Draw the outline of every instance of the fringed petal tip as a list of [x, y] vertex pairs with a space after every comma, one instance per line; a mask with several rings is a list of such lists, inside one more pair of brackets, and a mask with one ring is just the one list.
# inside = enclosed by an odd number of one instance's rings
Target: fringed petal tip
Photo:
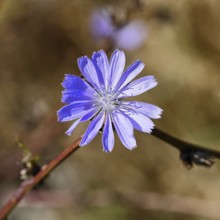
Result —
[[103, 149], [103, 152], [108, 153], [112, 152], [112, 150]]
[[79, 147], [82, 147], [86, 145], [82, 145], [80, 142]]
[[154, 126], [150, 128], [149, 130], [150, 131], [145, 133], [151, 134], [155, 126]]
[[71, 77], [71, 74], [65, 74], [62, 82], [61, 85], [64, 89], [66, 89], [66, 85], [69, 77]]
[[127, 149], [131, 151], [135, 149], [136, 147], [137, 149], [137, 145], [131, 147], [130, 148], [126, 147]]
[[[80, 142], [79, 147], [83, 147], [87, 145], [87, 143], [81, 143]], [[81, 142], [82, 142], [82, 141], [81, 140]]]
[[77, 61], [78, 66], [83, 76], [82, 67], [83, 66], [85, 66], [87, 62], [88, 59], [90, 59], [86, 56], [82, 56], [78, 58]]
[[157, 108], [161, 111], [158, 112], [158, 118], [154, 118], [157, 119], [161, 118], [164, 111], [164, 110], [159, 107]]
[[104, 146], [103, 144], [103, 150], [105, 153], [109, 153], [112, 152], [113, 148], [114, 150], [114, 145], [110, 146]]
[[157, 106], [150, 104], [150, 105], [155, 107], [153, 108], [155, 109], [151, 110], [151, 115], [149, 115], [147, 116], [153, 119], [160, 119], [161, 118], [164, 111], [164, 110]]
[[66, 120], [64, 120], [61, 116], [57, 115], [57, 121], [60, 122], [66, 122]]
[[102, 49], [101, 49], [97, 51], [94, 51], [92, 57], [96, 54], [105, 54], [106, 55], [105, 51]]
[[71, 136], [72, 132], [67, 131], [64, 133], [68, 136]]
[[89, 59], [88, 56], [84, 55], [86, 56], [79, 56], [81, 57], [77, 58], [77, 61], [79, 61], [83, 59]]
[[59, 109], [56, 113], [57, 119], [58, 122], [62, 122], [59, 114], [60, 110]]
[[150, 127], [149, 126], [149, 130], [143, 133], [151, 134], [153, 129], [154, 129], [155, 125], [154, 125]]
[[[154, 75], [148, 75], [150, 76], [149, 79], [150, 89], [151, 89], [158, 85], [158, 82]], [[147, 75], [147, 77], [148, 77], [148, 76]]]

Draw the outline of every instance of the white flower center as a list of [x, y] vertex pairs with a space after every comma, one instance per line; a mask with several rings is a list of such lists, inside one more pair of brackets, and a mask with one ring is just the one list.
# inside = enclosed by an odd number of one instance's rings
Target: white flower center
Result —
[[114, 93], [112, 92], [103, 92], [101, 97], [99, 97], [98, 102], [100, 107], [105, 111], [110, 111], [114, 110], [119, 103], [119, 102]]

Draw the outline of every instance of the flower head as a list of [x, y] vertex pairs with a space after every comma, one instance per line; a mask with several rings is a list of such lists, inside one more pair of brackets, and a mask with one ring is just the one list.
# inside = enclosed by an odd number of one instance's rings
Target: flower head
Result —
[[109, 10], [102, 8], [104, 9], [97, 9], [93, 11], [91, 18], [91, 31], [94, 38], [98, 43], [103, 41], [104, 40], [109, 40], [118, 48], [120, 48], [124, 50], [131, 50], [135, 49], [139, 47], [143, 44], [146, 37], [147, 33], [146, 25], [142, 21], [138, 20], [128, 23], [124, 24], [117, 24], [113, 18], [113, 13]]
[[149, 90], [157, 85], [154, 76], [150, 75], [131, 81], [144, 69], [144, 64], [139, 60], [136, 61], [124, 71], [125, 63], [126, 60], [124, 52], [119, 50], [115, 50], [112, 55], [109, 61], [105, 52], [103, 51], [94, 52], [91, 59], [85, 56], [78, 59], [78, 66], [84, 78], [84, 79], [74, 75], [66, 74], [62, 85], [64, 89], [62, 96], [62, 102], [68, 104], [58, 111], [58, 121], [63, 122], [75, 120], [71, 127], [66, 131], [66, 135], [70, 135], [79, 123], [91, 120], [91, 121], [81, 141], [80, 146], [83, 146], [89, 143], [98, 133], [101, 129], [103, 130], [102, 143], [104, 151], [108, 152], [112, 151], [114, 144], [114, 130], [123, 144], [123, 145], [130, 150], [136, 147], [136, 141], [134, 135], [134, 128], [143, 132], [150, 133], [154, 126], [154, 124], [150, 118], [155, 119], [161, 118], [160, 117], [162, 109], [154, 105], [142, 102], [122, 100], [127, 97], [136, 96]]
[[111, 13], [107, 10], [102, 9], [100, 10], [95, 10], [92, 15], [91, 18], [91, 30], [94, 38], [98, 41], [102, 40], [104, 38], [111, 38], [115, 30], [115, 27], [112, 20]]

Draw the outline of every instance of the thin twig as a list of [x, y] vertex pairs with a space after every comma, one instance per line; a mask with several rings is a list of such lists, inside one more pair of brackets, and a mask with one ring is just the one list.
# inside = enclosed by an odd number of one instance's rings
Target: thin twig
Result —
[[60, 164], [66, 159], [79, 148], [79, 145], [81, 138], [79, 138], [74, 142], [49, 163], [43, 166], [41, 170], [37, 175], [30, 179], [22, 183], [20, 187], [17, 190], [0, 210], [0, 220], [2, 220], [6, 218], [9, 214], [17, 205], [24, 196], [30, 191], [40, 182], [46, 177]]
[[180, 158], [183, 162], [186, 167], [188, 168], [192, 168], [193, 164], [207, 167], [211, 167], [214, 163], [213, 159], [220, 159], [220, 152], [197, 145], [181, 140], [172, 136], [157, 128], [154, 128], [153, 132], [152, 130], [152, 135], [168, 143], [172, 146], [179, 150], [180, 154]]
[[[194, 165], [193, 164], [209, 167], [213, 166], [213, 158], [217, 158], [220, 159], [220, 152], [203, 147], [183, 141], [168, 134], [164, 132], [157, 128], [155, 128], [152, 133], [152, 135], [168, 143], [180, 151], [180, 158], [187, 167], [190, 168]], [[0, 220], [5, 219], [9, 214], [17, 205], [23, 197], [37, 185], [46, 177], [60, 164], [73, 153], [78, 149], [81, 138], [78, 138], [73, 144], [68, 147], [62, 152], [54, 159], [48, 164], [42, 167], [42, 168], [38, 174], [32, 178], [22, 183], [18, 189], [11, 197], [8, 201], [0, 210]]]

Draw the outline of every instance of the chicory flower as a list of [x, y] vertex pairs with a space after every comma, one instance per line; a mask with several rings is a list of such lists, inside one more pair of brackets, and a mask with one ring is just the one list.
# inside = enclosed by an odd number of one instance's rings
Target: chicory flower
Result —
[[155, 126], [151, 119], [159, 119], [162, 112], [162, 109], [154, 105], [144, 102], [123, 100], [124, 98], [136, 96], [145, 92], [158, 85], [153, 75], [146, 76], [132, 81], [144, 68], [144, 64], [138, 59], [124, 71], [126, 59], [123, 51], [117, 50], [114, 51], [109, 61], [105, 52], [101, 51], [94, 52], [91, 59], [86, 56], [78, 58], [78, 66], [84, 78], [66, 73], [62, 86], [65, 88], [62, 94], [62, 102], [67, 104], [58, 111], [58, 121], [63, 122], [75, 120], [71, 127], [65, 132], [69, 136], [80, 122], [91, 121], [81, 140], [80, 146], [84, 146], [91, 142], [101, 129], [103, 130], [102, 140], [103, 150], [107, 152], [111, 152], [114, 146], [114, 131], [116, 132], [123, 145], [130, 150], [136, 147], [136, 141], [134, 135], [134, 129], [147, 133], [150, 133]]
[[119, 48], [125, 50], [133, 50], [138, 48], [143, 44], [145, 39], [147, 35], [147, 30], [146, 25], [143, 21], [139, 20], [137, 20], [123, 24], [117, 24], [113, 18], [112, 12], [109, 10], [102, 8], [104, 9], [98, 9], [94, 10], [91, 16], [91, 30], [93, 37], [97, 43], [99, 43], [105, 40], [109, 40], [116, 48]]

